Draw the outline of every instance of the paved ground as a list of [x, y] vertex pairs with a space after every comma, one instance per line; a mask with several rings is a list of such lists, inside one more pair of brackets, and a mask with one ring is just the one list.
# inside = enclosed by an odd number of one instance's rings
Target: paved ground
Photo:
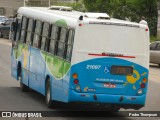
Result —
[[[63, 112], [63, 110], [70, 108], [70, 106], [63, 104], [55, 109], [48, 109], [45, 104], [44, 99], [44, 97], [36, 92], [32, 91], [25, 93], [22, 92], [19, 86], [19, 82], [10, 77], [10, 60], [11, 42], [8, 40], [0, 39], [0, 111], [47, 111], [51, 111], [54, 113], [51, 113], [56, 115], [54, 116], [62, 116], [58, 118], [54, 117], [54, 119], [64, 120], [73, 119], [76, 119], [71, 117], [67, 118], [68, 114]], [[140, 110], [149, 111], [160, 111], [160, 68], [156, 65], [151, 64], [153, 65], [150, 65], [149, 86], [148, 91], [146, 106]], [[73, 108], [81, 110], [82, 109], [87, 109], [87, 105], [72, 105]], [[119, 114], [115, 114], [114, 115], [119, 117], [123, 115]], [[61, 111], [59, 112], [54, 112], [52, 111], [59, 110]], [[98, 119], [96, 118], [84, 118], [87, 119]], [[93, 109], [96, 109], [94, 105], [89, 107], [93, 107]], [[134, 119], [132, 118], [124, 118], [127, 119]], [[73, 113], [72, 115], [76, 114], [77, 113]], [[83, 119], [81, 118], [75, 118], [78, 119]]]

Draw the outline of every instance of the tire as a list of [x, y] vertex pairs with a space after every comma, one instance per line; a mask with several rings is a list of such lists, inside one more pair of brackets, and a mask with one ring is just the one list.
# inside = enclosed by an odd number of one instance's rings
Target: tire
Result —
[[0, 38], [3, 38], [2, 32], [0, 32]]
[[45, 91], [45, 99], [47, 107], [49, 108], [53, 107], [53, 101], [51, 99], [51, 90], [50, 79], [48, 78], [45, 89], [46, 93]]
[[21, 68], [19, 68], [18, 73], [18, 79], [20, 82], [20, 86], [23, 92], [28, 92], [29, 91], [29, 87], [24, 84], [23, 83], [23, 79], [22, 72]]

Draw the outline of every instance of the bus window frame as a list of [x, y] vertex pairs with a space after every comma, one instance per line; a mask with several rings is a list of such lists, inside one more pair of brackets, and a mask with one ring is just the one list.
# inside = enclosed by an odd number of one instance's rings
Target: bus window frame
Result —
[[[32, 18], [28, 18], [27, 32], [26, 37], [26, 42], [24, 42], [28, 45], [30, 45], [32, 42], [32, 35], [34, 32], [33, 33], [34, 27], [35, 22], [34, 24], [35, 20]], [[31, 30], [28, 30], [29, 25], [29, 21], [32, 20], [32, 23]], [[30, 37], [29, 41], [27, 41], [28, 33], [30, 33]]]
[[[35, 26], [34, 26], [33, 39], [31, 45], [33, 48], [37, 48], [40, 49], [40, 46], [41, 36], [43, 28], [43, 21], [39, 20], [35, 20], [35, 24], [34, 22]], [[39, 33], [36, 33], [36, 27], [37, 21], [41, 22], [40, 30]], [[38, 35], [39, 39], [36, 44], [38, 45], [36, 46], [34, 46], [34, 40], [35, 42], [34, 37], [36, 35]]]
[[[21, 30], [22, 19], [20, 19], [16, 18], [16, 29], [14, 35], [14, 41], [16, 41], [16, 42], [20, 40]], [[18, 36], [18, 37], [17, 38], [17, 36]]]
[[[56, 56], [61, 57], [59, 58], [65, 59], [64, 57], [65, 51], [65, 47], [67, 46], [65, 46], [67, 41], [68, 35], [69, 34], [67, 34], [69, 29], [68, 29], [64, 27], [60, 27], [59, 37], [57, 38], [59, 38], [57, 42], [57, 47]], [[63, 56], [57, 55], [61, 53], [58, 53], [60, 49], [59, 50], [59, 45], [62, 44], [63, 46], [63, 48], [61, 52], [63, 52], [62, 55]], [[62, 33], [62, 29], [65, 29], [66, 34], [65, 32], [65, 37], [63, 41], [61, 41], [62, 37], [61, 39], [62, 35], [61, 36]]]
[[[54, 25], [56, 24], [51, 24], [51, 23], [40, 20], [36, 20], [32, 18], [29, 18], [25, 16], [23, 16], [21, 20], [21, 24], [19, 34], [19, 41], [22, 42], [21, 39], [21, 33], [23, 29], [25, 31], [25, 37], [23, 43], [28, 44], [26, 45], [30, 45], [34, 48], [36, 48], [43, 51], [45, 51], [52, 55], [56, 56], [61, 59], [64, 59], [66, 61], [71, 62], [72, 53], [73, 49], [74, 38], [75, 34], [75, 29], [73, 28], [68, 28], [60, 26]], [[56, 27], [57, 30], [56, 31], [57, 33], [55, 34], [58, 36], [53, 39], [52, 38], [52, 33], [53, 27]], [[34, 37], [36, 34], [39, 38], [38, 42], [37, 40], [38, 46], [36, 47], [34, 45]], [[50, 52], [50, 45], [52, 39], [55, 43], [54, 46], [54, 51]], [[44, 30], [45, 24], [48, 24], [48, 34], [46, 35], [43, 34]], [[37, 31], [40, 33], [37, 33], [36, 29], [37, 21], [39, 21], [41, 26], [39, 27], [40, 31]], [[63, 46], [63, 48], [61, 52], [63, 52], [61, 56], [58, 53], [59, 49], [60, 51], [59, 46], [61, 43]], [[61, 41], [62, 34], [62, 29], [64, 29], [66, 33], [63, 41]], [[32, 31], [28, 30], [29, 21], [32, 20]], [[25, 27], [27, 29], [24, 29], [22, 27], [24, 18], [27, 19], [26, 22], [27, 23]], [[69, 35], [70, 31], [74, 31], [73, 32], [71, 39], [71, 43], [68, 43], [69, 39]], [[67, 57], [67, 51], [70, 46], [71, 48], [71, 50], [69, 54], [71, 54], [68, 60]], [[27, 42], [27, 36], [29, 32], [31, 33], [29, 42], [31, 43], [29, 44]], [[42, 49], [42, 39], [44, 38], [46, 39], [45, 42], [44, 49]], [[17, 35], [17, 32], [16, 33]]]
[[[48, 54], [49, 53], [55, 56], [56, 56], [56, 53], [57, 49], [56, 51], [57, 47], [57, 44], [59, 39], [59, 35], [60, 27], [56, 25], [52, 24], [50, 30], [49, 40], [47, 46], [48, 50]], [[57, 35], [56, 39], [54, 39], [52, 37], [52, 33], [53, 27], [56, 27], [57, 28], [56, 33], [57, 31]], [[50, 44], [52, 40], [54, 40], [55, 44], [54, 43], [54, 48], [53, 52], [54, 53], [50, 52]]]
[[[72, 55], [70, 55], [70, 58], [68, 59], [66, 59], [68, 46], [72, 47], [71, 48], [71, 52], [69, 53], [72, 54], [74, 39], [75, 33], [75, 29], [73, 28], [68, 28], [59, 26], [52, 24], [51, 23], [50, 29], [50, 33], [49, 38], [46, 45], [46, 50], [44, 51], [49, 52], [47, 53], [58, 57], [59, 58], [69, 62], [71, 62], [71, 59]], [[57, 55], [58, 47], [58, 43], [60, 42], [61, 30], [63, 28], [65, 28], [67, 30], [65, 39], [63, 43], [64, 45], [63, 53], [63, 57]], [[58, 30], [56, 31], [58, 31], [57, 36], [56, 38], [58, 39], [52, 39], [52, 31], [53, 27], [57, 27]], [[54, 40], [55, 44], [54, 47], [55, 47], [53, 52], [50, 52], [50, 46], [51, 40]], [[71, 44], [68, 43], [69, 35], [70, 30], [74, 31], [73, 32], [71, 39], [72, 39], [71, 42]]]
[[[19, 42], [24, 43], [26, 43], [26, 37], [27, 33], [26, 35], [27, 31], [27, 30], [29, 18], [25, 16], [22, 17], [22, 18], [20, 31]], [[26, 19], [26, 23], [24, 24], [26, 24], [24, 29], [23, 27], [23, 23], [25, 17]], [[22, 31], [24, 31], [24, 37], [22, 41], [21, 39], [22, 35]]]
[[[42, 27], [41, 35], [40, 46], [40, 50], [45, 51], [46, 51], [47, 47], [46, 49], [47, 46], [45, 45], [48, 43], [50, 34], [50, 28], [51, 24], [47, 22], [43, 22], [43, 29]], [[46, 27], [44, 25], [47, 24], [48, 24], [48, 31], [46, 31], [48, 32], [44, 31], [44, 27]], [[45, 38], [44, 49], [42, 49], [42, 42], [43, 38]], [[47, 33], [45, 37], [43, 33], [44, 32], [46, 32]]]
[[[65, 49], [64, 53], [65, 51], [64, 56], [65, 60], [70, 62], [72, 57], [73, 46], [74, 42], [75, 33], [75, 29], [71, 28], [68, 30], [67, 42], [66, 43]], [[69, 45], [71, 48], [70, 54], [71, 54], [69, 58], [70, 59], [67, 59], [67, 55], [68, 51], [67, 53], [68, 49]], [[69, 39], [69, 32], [72, 31], [71, 42], [72, 43], [68, 43]]]

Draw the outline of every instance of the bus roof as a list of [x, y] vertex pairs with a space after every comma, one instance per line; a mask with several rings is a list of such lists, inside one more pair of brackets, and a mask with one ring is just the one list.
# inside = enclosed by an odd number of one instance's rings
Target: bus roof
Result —
[[[106, 13], [87, 13], [75, 11], [71, 10], [72, 11], [66, 11], [51, 9], [54, 7], [20, 7], [18, 11], [18, 15], [19, 17], [24, 16], [35, 19], [45, 21], [43, 22], [48, 22], [52, 24], [57, 24], [64, 27], [70, 27], [75, 28], [78, 24], [79, 23], [87, 23], [89, 24], [90, 22], [94, 23], [92, 22], [98, 23], [98, 22], [103, 24], [104, 22], [111, 23], [118, 23], [122, 25], [127, 26], [127, 24], [132, 25], [134, 25], [131, 27], [138, 26], [138, 27], [143, 26], [144, 28], [144, 25], [140, 25], [140, 24], [127, 21], [113, 19], [109, 17]], [[79, 20], [80, 16], [83, 16], [83, 20]]]

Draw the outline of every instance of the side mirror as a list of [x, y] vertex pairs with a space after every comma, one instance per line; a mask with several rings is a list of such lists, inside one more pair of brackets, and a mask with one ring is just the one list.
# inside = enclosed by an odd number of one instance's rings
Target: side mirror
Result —
[[12, 41], [12, 47], [17, 48], [17, 42], [16, 41]]

